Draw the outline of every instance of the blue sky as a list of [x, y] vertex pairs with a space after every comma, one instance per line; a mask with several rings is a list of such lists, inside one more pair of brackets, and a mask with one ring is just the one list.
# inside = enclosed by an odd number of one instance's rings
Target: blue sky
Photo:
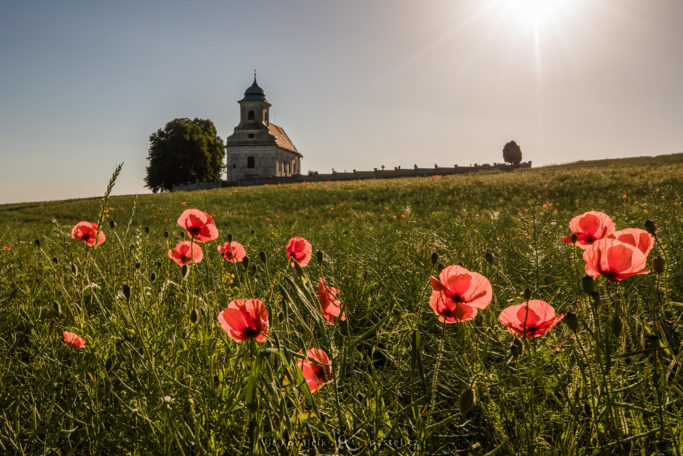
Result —
[[142, 193], [149, 135], [174, 117], [209, 117], [225, 140], [239, 120], [238, 100], [251, 82], [253, 68], [272, 105], [271, 121], [283, 127], [303, 155], [302, 172], [421, 165], [451, 165], [502, 161], [502, 145], [513, 138], [521, 145], [524, 157], [540, 165], [587, 159], [676, 153], [683, 151], [683, 4], [678, 0], [457, 0], [233, 1], [40, 2], [3, 0], [0, 19], [0, 203], [94, 196], [101, 194], [116, 163], [126, 162], [115, 194]]

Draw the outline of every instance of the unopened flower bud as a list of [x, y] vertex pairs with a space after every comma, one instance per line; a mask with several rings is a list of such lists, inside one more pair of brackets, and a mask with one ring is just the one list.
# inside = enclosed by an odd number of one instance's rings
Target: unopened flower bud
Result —
[[228, 243], [232, 242], [232, 235], [230, 232], [227, 236], [227, 241]]
[[261, 251], [259, 253], [259, 257], [262, 262], [265, 263], [266, 263], [267, 259], [265, 252]]
[[110, 229], [114, 229], [116, 226], [116, 225], [115, 221], [111, 220], [110, 219], [109, 224]]
[[438, 255], [435, 251], [431, 256], [431, 262], [432, 266], [436, 265], [438, 261]]
[[568, 312], [564, 317], [564, 321], [567, 326], [573, 331], [576, 332], [578, 328], [578, 319], [576, 315], [572, 312]]
[[465, 388], [462, 392], [459, 399], [459, 404], [461, 413], [464, 414], [471, 410], [474, 405], [475, 399], [474, 395], [474, 391], [470, 388]]
[[661, 274], [665, 269], [665, 261], [663, 258], [659, 257], [655, 257], [653, 260], [652, 265], [654, 270], [657, 274]]
[[321, 264], [323, 263], [324, 255], [322, 251], [321, 250], [317, 250], [316, 253], [316, 258], [318, 263]]
[[525, 288], [524, 292], [523, 293], [524, 299], [525, 301], [529, 301], [531, 297], [531, 291], [529, 288]]
[[249, 265], [249, 258], [246, 256], [245, 256], [242, 261], [243, 266], [245, 270], [247, 270]]
[[651, 220], [646, 220], [645, 225], [646, 230], [651, 234], [651, 235], [656, 236], [658, 231], [655, 223]]
[[614, 315], [614, 316], [611, 322], [611, 330], [613, 335], [617, 338], [619, 337], [622, 331], [623, 326], [621, 318], [617, 315]]
[[494, 262], [494, 258], [493, 254], [489, 251], [486, 251], [485, 256], [486, 261], [490, 264], [493, 264]]

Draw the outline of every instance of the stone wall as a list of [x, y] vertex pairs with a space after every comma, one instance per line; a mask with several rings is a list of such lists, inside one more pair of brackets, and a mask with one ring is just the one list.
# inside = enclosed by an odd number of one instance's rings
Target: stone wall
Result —
[[382, 179], [406, 177], [425, 177], [439, 175], [445, 175], [464, 174], [479, 171], [492, 170], [509, 171], [520, 168], [532, 168], [532, 161], [516, 165], [500, 164], [484, 164], [465, 167], [456, 166], [452, 167], [416, 168], [418, 167], [402, 169], [398, 167], [392, 170], [386, 170], [377, 169], [369, 171], [336, 172], [328, 174], [319, 174], [299, 175], [288, 177], [273, 177], [242, 179], [236, 182], [228, 181], [221, 181], [174, 186], [173, 191], [185, 191], [232, 186], [247, 186], [271, 184], [309, 182], [362, 180], [373, 179]]

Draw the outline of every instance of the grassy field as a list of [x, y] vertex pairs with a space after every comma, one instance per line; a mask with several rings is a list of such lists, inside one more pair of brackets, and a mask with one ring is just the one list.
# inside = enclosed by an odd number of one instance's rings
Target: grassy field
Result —
[[[103, 214], [101, 199], [0, 205], [0, 454], [562, 454], [679, 454], [683, 452], [682, 379], [683, 249], [683, 154], [657, 157], [587, 162], [546, 168], [443, 177], [233, 188], [183, 193], [111, 197]], [[654, 222], [659, 231], [647, 265], [657, 256], [664, 260], [664, 270], [612, 283], [600, 276], [591, 295], [583, 291], [583, 250], [561, 242], [571, 218], [591, 209], [609, 214], [618, 230]], [[430, 277], [446, 266], [459, 264], [488, 278], [493, 288], [493, 301], [471, 321], [443, 325], [430, 307]], [[270, 329], [265, 343], [234, 342], [219, 325], [216, 317], [233, 299], [260, 298], [268, 308]], [[573, 313], [544, 335], [527, 341], [512, 335], [497, 319], [506, 306], [524, 303], [525, 296], [549, 302], [559, 314]], [[175, 221], [189, 207], [213, 214], [220, 238], [202, 245], [204, 260], [185, 269], [172, 262], [167, 252], [188, 235]], [[330, 354], [332, 378], [313, 394], [300, 379], [299, 355], [314, 346]], [[316, 294], [319, 277], [338, 291], [347, 320], [328, 324], [321, 316]], [[313, 258], [306, 268], [289, 268], [284, 245], [293, 236], [305, 237], [313, 246]], [[71, 238], [71, 227], [79, 221], [99, 221], [107, 241], [94, 248]], [[229, 264], [216, 249], [231, 237], [245, 246], [249, 261]], [[78, 349], [63, 342], [63, 330], [84, 336], [86, 348]]]

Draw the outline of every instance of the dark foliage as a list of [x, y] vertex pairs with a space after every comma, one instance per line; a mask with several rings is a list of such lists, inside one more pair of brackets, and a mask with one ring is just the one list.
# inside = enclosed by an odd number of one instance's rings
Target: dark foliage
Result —
[[154, 192], [166, 190], [171, 190], [172, 186], [186, 183], [211, 181], [219, 179], [223, 170], [223, 163], [225, 151], [223, 141], [218, 135], [212, 122], [207, 119], [198, 119], [176, 118], [165, 125], [164, 129], [160, 129], [151, 135], [148, 156], [147, 174], [145, 178], [146, 186]]
[[518, 164], [522, 161], [522, 154], [521, 149], [517, 143], [513, 140], [507, 143], [506, 143], [503, 149], [503, 156], [505, 163]]

